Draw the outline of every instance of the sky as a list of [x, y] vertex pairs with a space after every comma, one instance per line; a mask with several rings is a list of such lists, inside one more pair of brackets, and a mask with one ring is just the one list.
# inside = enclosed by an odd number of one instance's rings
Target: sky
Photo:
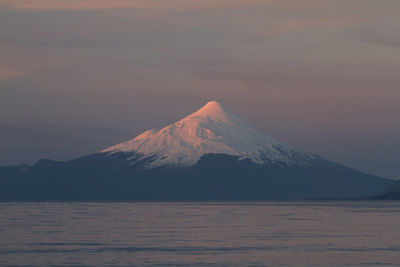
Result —
[[114, 144], [131, 139], [147, 129], [159, 128], [176, 121], [196, 110], [210, 100], [216, 100], [269, 135], [302, 149], [365, 172], [387, 177], [400, 177], [400, 0], [279, 0], [167, 0], [68, 0], [0, 0], [0, 165], [31, 164], [42, 158], [65, 160], [96, 152]]

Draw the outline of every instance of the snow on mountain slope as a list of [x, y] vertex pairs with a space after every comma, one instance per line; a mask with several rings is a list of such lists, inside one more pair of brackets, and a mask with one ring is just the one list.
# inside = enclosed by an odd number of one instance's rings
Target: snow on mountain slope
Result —
[[143, 133], [131, 140], [108, 148], [102, 151], [107, 153], [126, 152], [134, 152], [140, 155], [144, 158], [152, 157], [154, 159], [146, 166], [149, 168], [163, 166], [188, 166], [195, 165], [201, 157], [206, 154], [226, 154], [240, 157], [241, 159], [248, 158], [258, 164], [263, 164], [275, 162], [283, 162], [290, 165], [297, 164], [303, 164], [314, 158], [313, 154], [306, 153], [296, 150], [290, 146], [274, 139], [266, 135], [235, 115], [216, 101], [210, 101], [199, 110], [177, 122], [167, 126], [159, 130], [149, 130]]

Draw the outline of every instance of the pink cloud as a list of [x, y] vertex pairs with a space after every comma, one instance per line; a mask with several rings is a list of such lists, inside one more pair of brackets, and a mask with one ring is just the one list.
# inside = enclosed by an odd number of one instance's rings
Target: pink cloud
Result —
[[12, 68], [8, 68], [0, 66], [0, 80], [5, 80], [15, 78], [24, 75], [24, 71], [21, 69]]
[[286, 9], [303, 9], [305, 10], [326, 8], [327, 4], [321, 4], [321, 2], [313, 0], [301, 2], [292, 0], [283, 0], [279, 1], [273, 0], [249, 0], [245, 1], [237, 0], [204, 0], [200, 1], [180, 0], [70, 0], [66, 1], [54, 0], [38, 0], [34, 1], [30, 0], [1, 0], [0, 7], [36, 10], [59, 9], [66, 10], [97, 9], [124, 8], [155, 9], [166, 8], [176, 9], [176, 10], [212, 8], [228, 8], [258, 6], [267, 6]]

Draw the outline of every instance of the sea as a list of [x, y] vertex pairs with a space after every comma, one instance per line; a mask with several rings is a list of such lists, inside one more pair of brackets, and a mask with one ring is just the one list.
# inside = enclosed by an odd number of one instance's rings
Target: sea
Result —
[[392, 201], [311, 201], [307, 202], [174, 202], [167, 203], [147, 202], [116, 202], [0, 203], [0, 266], [180, 266], [400, 266], [400, 202]]

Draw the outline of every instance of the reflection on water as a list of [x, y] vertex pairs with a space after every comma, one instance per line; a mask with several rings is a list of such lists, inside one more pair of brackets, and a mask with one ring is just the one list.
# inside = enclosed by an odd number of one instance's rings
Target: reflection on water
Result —
[[7, 266], [142, 266], [273, 266], [286, 265], [307, 266], [354, 266], [367, 265], [400, 266], [400, 202], [367, 202], [325, 202], [189, 203], [0, 203], [0, 266]]

